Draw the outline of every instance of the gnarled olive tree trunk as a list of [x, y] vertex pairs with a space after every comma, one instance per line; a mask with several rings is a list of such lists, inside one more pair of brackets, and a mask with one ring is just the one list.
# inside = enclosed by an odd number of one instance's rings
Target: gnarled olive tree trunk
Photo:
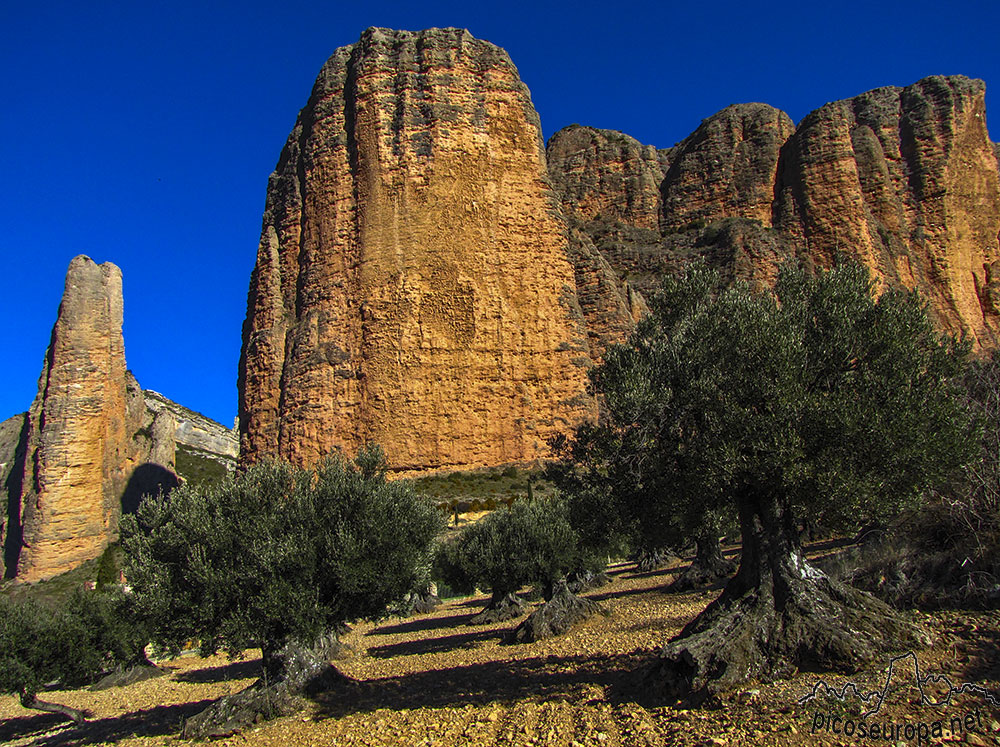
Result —
[[666, 645], [648, 676], [665, 697], [695, 705], [713, 694], [750, 679], [768, 680], [788, 676], [800, 668], [853, 672], [889, 647], [914, 646], [924, 643], [920, 630], [882, 602], [869, 595], [834, 580], [806, 562], [801, 552], [797, 530], [788, 502], [772, 495], [747, 492], [738, 500], [743, 541], [740, 569], [721, 595]]
[[467, 625], [483, 625], [510, 620], [525, 614], [527, 606], [523, 599], [511, 592], [494, 591], [488, 604], [481, 612], [473, 616], [467, 621]]
[[340, 655], [343, 647], [335, 633], [330, 633], [307, 645], [292, 641], [282, 645], [265, 643], [262, 649], [262, 677], [244, 690], [222, 698], [197, 715], [187, 720], [183, 729], [183, 737], [199, 739], [225, 736], [248, 727], [256, 722], [294, 713], [304, 707], [306, 697], [331, 688], [348, 680], [329, 662]]
[[712, 586], [728, 579], [736, 568], [734, 563], [724, 557], [718, 533], [709, 526], [695, 537], [696, 551], [693, 561], [668, 587], [670, 591], [680, 592]]

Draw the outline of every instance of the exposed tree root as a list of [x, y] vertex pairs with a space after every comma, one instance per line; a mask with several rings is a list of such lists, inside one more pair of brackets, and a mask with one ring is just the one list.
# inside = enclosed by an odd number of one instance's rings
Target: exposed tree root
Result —
[[429, 591], [419, 593], [415, 592], [408, 595], [404, 603], [404, 609], [407, 616], [418, 614], [428, 614], [442, 604], [441, 599], [435, 594]]
[[92, 717], [93, 713], [85, 709], [78, 709], [64, 705], [41, 700], [34, 694], [30, 694], [26, 692], [22, 692], [20, 698], [20, 702], [23, 707], [27, 708], [61, 715], [71, 720], [78, 725], [84, 723], [86, 719]]
[[853, 672], [888, 650], [925, 645], [926, 640], [920, 629], [876, 598], [829, 578], [794, 554], [775, 581], [740, 591], [741, 583], [731, 583], [724, 593], [664, 648], [646, 680], [670, 701], [696, 705], [717, 693], [751, 679], [770, 680], [787, 677], [799, 670]]
[[574, 594], [579, 594], [585, 591], [598, 588], [610, 583], [611, 579], [605, 571], [596, 572], [590, 571], [581, 571], [569, 575], [567, 579], [567, 585], [570, 591]]
[[507, 636], [507, 643], [528, 643], [565, 633], [573, 626], [597, 614], [610, 615], [602, 606], [591, 600], [577, 596], [570, 591], [565, 581], [558, 584], [552, 598], [537, 609]]
[[334, 633], [321, 638], [310, 647], [291, 642], [274, 655], [264, 657], [265, 676], [244, 690], [222, 698], [200, 713], [186, 721], [181, 735], [189, 739], [203, 739], [225, 736], [242, 730], [257, 722], [295, 713], [305, 706], [308, 697], [351, 682], [329, 663], [341, 652], [341, 644]]
[[682, 592], [709, 587], [725, 582], [737, 569], [736, 563], [725, 558], [722, 553], [720, 544], [717, 536], [698, 538], [695, 558], [687, 568], [668, 586], [668, 591], [675, 592]]
[[666, 566], [678, 559], [678, 556], [669, 550], [662, 549], [654, 551], [645, 551], [641, 552], [636, 562], [636, 571], [642, 573], [647, 573], [657, 570]]
[[149, 663], [144, 664], [137, 664], [124, 669], [119, 669], [108, 674], [89, 688], [93, 691], [97, 691], [129, 685], [133, 683], [165, 675], [168, 671]]

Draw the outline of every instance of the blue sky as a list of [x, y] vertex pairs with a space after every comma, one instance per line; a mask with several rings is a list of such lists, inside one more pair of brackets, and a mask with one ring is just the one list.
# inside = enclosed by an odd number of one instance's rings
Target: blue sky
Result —
[[668, 147], [692, 132], [702, 119], [732, 103], [762, 101], [785, 110], [796, 122], [822, 104], [884, 85], [906, 85], [930, 74], [965, 74], [988, 82], [987, 107], [1000, 98], [1000, 58], [996, 42], [1000, 5], [995, 2], [788, 2], [636, 3], [348, 2], [189, 1], [0, 2], [0, 70], [0, 315], [3, 339], [0, 372], [0, 419], [27, 409], [33, 398], [68, 264], [77, 253], [118, 264], [124, 272], [126, 360], [142, 384], [229, 425], [237, 411], [236, 377], [247, 290], [259, 235], [267, 178], [321, 65], [337, 47], [355, 42], [363, 29], [372, 25], [409, 29], [455, 25], [507, 49], [529, 87], [546, 137], [571, 122], [621, 130], [648, 144]]

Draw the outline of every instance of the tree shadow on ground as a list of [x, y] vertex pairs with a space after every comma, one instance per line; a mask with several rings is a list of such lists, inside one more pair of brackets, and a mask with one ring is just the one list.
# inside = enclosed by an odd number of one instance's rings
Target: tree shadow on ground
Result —
[[[969, 639], [964, 648], [970, 659], [969, 663], [964, 669], [963, 673], [967, 681], [974, 683], [985, 682], [1000, 683], [1000, 629], [985, 629], [978, 627], [974, 632], [970, 627], [967, 634]], [[995, 691], [996, 701], [1000, 704], [1000, 691]]]
[[175, 674], [174, 679], [180, 682], [202, 684], [215, 683], [233, 680], [259, 677], [261, 670], [261, 661], [260, 656], [252, 659], [236, 660], [224, 665], [191, 670]]
[[400, 656], [439, 653], [450, 651], [460, 648], [472, 648], [476, 643], [503, 636], [506, 631], [491, 628], [487, 630], [424, 639], [412, 640], [378, 646], [368, 649], [368, 655], [378, 658], [389, 658]]
[[453, 627], [463, 624], [467, 620], [471, 613], [463, 613], [446, 617], [428, 618], [413, 620], [398, 624], [379, 626], [365, 633], [366, 636], [399, 634], [419, 632]]
[[[76, 747], [86, 745], [103, 745], [130, 738], [175, 736], [180, 730], [184, 721], [207, 707], [213, 700], [202, 700], [132, 712], [115, 717], [92, 719], [79, 726], [58, 717], [47, 714], [9, 719], [0, 724], [0, 743], [38, 735], [32, 744], [36, 747]], [[55, 728], [60, 730], [50, 734]]]
[[665, 567], [657, 568], [647, 571], [633, 571], [627, 574], [622, 574], [622, 578], [629, 580], [640, 579], [644, 579], [661, 576], [676, 575], [683, 571], [688, 567], [689, 563], [685, 565], [672, 566], [668, 568]]
[[638, 702], [642, 695], [637, 670], [643, 669], [652, 659], [651, 651], [637, 650], [628, 654], [608, 655], [549, 656], [522, 660], [488, 662], [355, 682], [317, 696], [321, 716], [337, 718], [360, 712], [370, 713], [380, 708], [394, 710], [453, 707], [525, 700], [549, 701], [559, 699], [575, 702], [595, 697], [593, 690], [595, 686], [601, 689], [599, 699], [614, 702]]

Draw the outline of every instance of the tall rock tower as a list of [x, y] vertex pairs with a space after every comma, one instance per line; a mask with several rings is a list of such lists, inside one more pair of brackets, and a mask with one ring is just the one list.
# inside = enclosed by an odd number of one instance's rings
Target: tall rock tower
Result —
[[28, 413], [19, 528], [23, 543], [16, 574], [20, 580], [32, 581], [56, 575], [98, 555], [116, 534], [126, 476], [128, 452], [126, 370], [122, 329], [122, 272], [112, 263], [100, 265], [81, 255], [69, 264], [62, 300], [39, 381], [38, 393]]
[[586, 371], [592, 360], [569, 251], [569, 230], [547, 176], [538, 118], [526, 89], [506, 52], [457, 28], [409, 32], [372, 28], [354, 45], [337, 50], [322, 69], [269, 180], [260, 245], [250, 285], [239, 379], [241, 459], [245, 464], [270, 456], [310, 465], [336, 447], [352, 453], [365, 442], [381, 443], [393, 469], [404, 471], [467, 467], [530, 460], [547, 454], [547, 439], [594, 415], [594, 401], [585, 393]]

